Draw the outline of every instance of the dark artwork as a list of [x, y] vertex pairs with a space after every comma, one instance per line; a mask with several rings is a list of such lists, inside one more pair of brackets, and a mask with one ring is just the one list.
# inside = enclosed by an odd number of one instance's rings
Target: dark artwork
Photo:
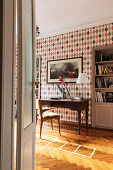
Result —
[[72, 63], [68, 62], [66, 63], [50, 64], [50, 79], [59, 79], [60, 77], [60, 76], [65, 79], [66, 78], [70, 78], [70, 75], [73, 74], [73, 78], [78, 78], [78, 72], [79, 68], [77, 67], [77, 63]]

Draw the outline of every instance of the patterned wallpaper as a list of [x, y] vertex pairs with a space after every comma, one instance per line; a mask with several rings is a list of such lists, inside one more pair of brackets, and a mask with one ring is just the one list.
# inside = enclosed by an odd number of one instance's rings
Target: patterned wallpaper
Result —
[[[49, 98], [53, 96], [61, 96], [60, 92], [55, 84], [46, 84], [46, 78], [47, 60], [54, 60], [59, 59], [72, 58], [80, 56], [83, 56], [83, 72], [86, 72], [89, 77], [90, 81], [90, 85], [85, 85], [84, 84], [83, 89], [81, 85], [77, 85], [76, 83], [66, 83], [66, 85], [69, 89], [72, 97], [79, 96], [83, 91], [84, 98], [91, 98], [91, 85], [92, 65], [92, 48], [96, 46], [103, 46], [111, 44], [113, 44], [113, 23], [109, 24], [103, 25], [102, 26], [98, 26], [90, 28], [72, 32], [59, 35], [37, 40], [37, 56], [41, 56], [41, 97], [45, 99]], [[78, 115], [76, 111], [71, 111], [70, 109], [56, 108], [54, 111], [61, 115], [61, 120], [76, 122], [78, 118]], [[88, 121], [91, 125], [91, 103], [89, 103], [89, 108]], [[85, 117], [84, 110], [81, 118], [81, 122], [84, 123], [85, 121]], [[60, 86], [62, 86], [61, 83]]]

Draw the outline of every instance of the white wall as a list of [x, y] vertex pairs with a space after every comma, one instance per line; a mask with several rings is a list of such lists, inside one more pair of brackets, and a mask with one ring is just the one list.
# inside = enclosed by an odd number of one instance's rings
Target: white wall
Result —
[[83, 28], [86, 28], [92, 26], [110, 23], [113, 22], [113, 0], [36, 0], [36, 22], [38, 26], [39, 24], [41, 35], [40, 33], [40, 37], [46, 37], [46, 36], [58, 34], [67, 32]]

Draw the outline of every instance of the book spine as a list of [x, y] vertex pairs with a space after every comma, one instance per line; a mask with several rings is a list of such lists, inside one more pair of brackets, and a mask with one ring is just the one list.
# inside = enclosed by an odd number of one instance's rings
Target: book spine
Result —
[[102, 64], [101, 66], [101, 76], [102, 74]]

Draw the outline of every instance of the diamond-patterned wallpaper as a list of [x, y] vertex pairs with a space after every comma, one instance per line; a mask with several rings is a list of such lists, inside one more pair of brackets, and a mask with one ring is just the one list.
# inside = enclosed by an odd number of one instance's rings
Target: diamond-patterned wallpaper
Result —
[[[37, 41], [37, 56], [41, 56], [41, 97], [45, 99], [49, 98], [53, 96], [61, 96], [60, 92], [55, 84], [46, 84], [46, 78], [47, 60], [54, 60], [59, 59], [72, 58], [80, 56], [83, 56], [83, 72], [86, 72], [90, 79], [90, 83], [89, 85], [85, 85], [84, 84], [83, 89], [81, 85], [77, 85], [76, 83], [66, 83], [66, 85], [70, 91], [72, 97], [76, 97], [80, 95], [83, 90], [84, 98], [91, 98], [91, 85], [92, 65], [92, 48], [96, 46], [103, 46], [111, 44], [113, 44], [113, 23], [109, 24], [107, 24], [90, 28], [72, 32], [67, 33], [42, 39], [38, 40]], [[72, 111], [68, 109], [62, 108], [56, 108], [54, 111], [61, 115], [61, 120], [70, 121], [76, 122], [78, 118], [77, 112], [76, 111]], [[89, 112], [88, 121], [91, 125], [91, 103], [89, 103]], [[84, 110], [81, 118], [81, 122], [84, 123], [85, 121], [85, 117]]]

